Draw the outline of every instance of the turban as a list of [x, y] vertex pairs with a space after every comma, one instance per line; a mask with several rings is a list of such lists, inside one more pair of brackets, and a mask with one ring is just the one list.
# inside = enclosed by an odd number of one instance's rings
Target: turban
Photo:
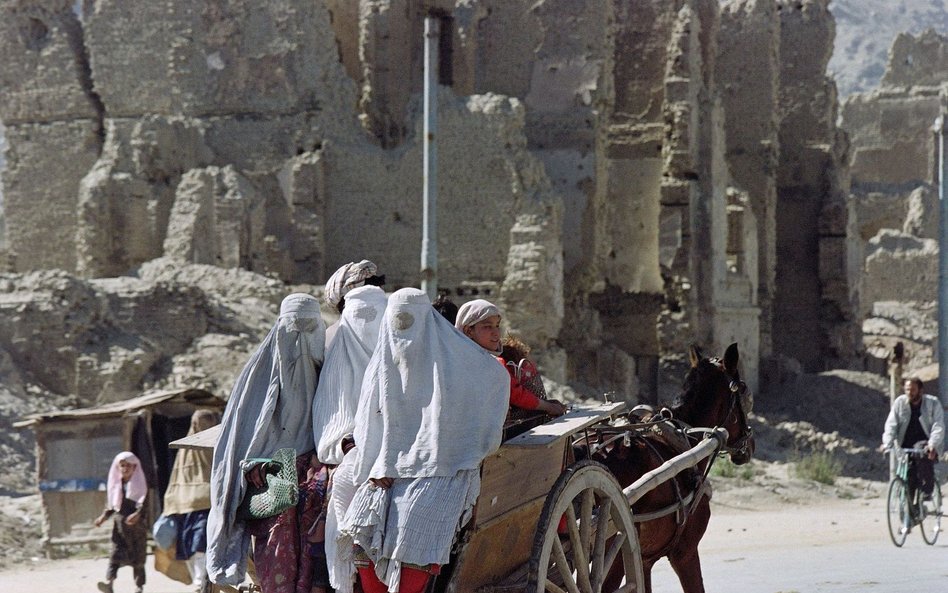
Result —
[[365, 280], [377, 274], [377, 265], [368, 260], [363, 260], [357, 263], [351, 262], [340, 267], [328, 280], [325, 287], [325, 296], [328, 303], [335, 308], [350, 290], [364, 285]]

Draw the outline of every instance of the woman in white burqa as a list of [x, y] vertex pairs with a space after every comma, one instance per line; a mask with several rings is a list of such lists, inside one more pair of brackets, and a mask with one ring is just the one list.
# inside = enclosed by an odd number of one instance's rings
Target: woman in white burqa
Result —
[[377, 286], [365, 285], [346, 292], [345, 302], [333, 341], [328, 347], [313, 405], [313, 426], [318, 458], [321, 463], [337, 467], [332, 473], [325, 527], [325, 555], [328, 563], [329, 581], [337, 593], [351, 593], [354, 569], [351, 562], [351, 544], [340, 549], [336, 544], [339, 524], [343, 518], [357, 486], [353, 481], [353, 463], [356, 455], [350, 448], [355, 425], [355, 418], [366, 368], [378, 342], [379, 332], [387, 301], [384, 291]]
[[[343, 313], [347, 303], [348, 294], [358, 288], [370, 285], [380, 287], [385, 284], [385, 275], [378, 275], [378, 267], [374, 262], [367, 260], [347, 263], [336, 270], [326, 283], [324, 293], [327, 304], [341, 314]], [[340, 323], [335, 323], [327, 328], [326, 339], [327, 349], [331, 346]]]
[[364, 593], [396, 592], [421, 593], [432, 574], [449, 561], [452, 544], [460, 528], [467, 522], [480, 490], [479, 466], [484, 458], [499, 447], [509, 398], [509, 376], [493, 357], [458, 331], [433, 308], [425, 292], [410, 287], [391, 294], [380, 332], [379, 342], [366, 371], [356, 420], [354, 480], [360, 484], [339, 531], [358, 547], [357, 566]]
[[[319, 370], [324, 356], [325, 325], [320, 315], [318, 300], [309, 295], [295, 292], [284, 299], [275, 325], [245, 366], [234, 386], [223, 417], [221, 433], [214, 452], [211, 476], [211, 509], [208, 521], [207, 569], [210, 579], [217, 584], [238, 585], [245, 577], [250, 536], [254, 536], [254, 562], [258, 581], [264, 593], [311, 593], [313, 561], [308, 549], [308, 534], [322, 505], [322, 495], [325, 489], [325, 473], [316, 459], [312, 427], [312, 408]], [[275, 517], [244, 521], [237, 517], [237, 510], [247, 490], [248, 480], [260, 481], [262, 476], [253, 474], [260, 466], [242, 467], [241, 460], [252, 458], [268, 458], [282, 448], [293, 448], [297, 454], [297, 472], [300, 484], [300, 503]]]

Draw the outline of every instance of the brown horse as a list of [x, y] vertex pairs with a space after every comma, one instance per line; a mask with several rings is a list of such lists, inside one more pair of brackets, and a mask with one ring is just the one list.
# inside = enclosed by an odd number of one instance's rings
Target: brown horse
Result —
[[[592, 457], [608, 466], [623, 488], [666, 461], [691, 447], [685, 431], [688, 427], [724, 427], [729, 434], [724, 448], [733, 463], [740, 465], [750, 461], [754, 450], [754, 438], [746, 419], [743, 400], [750, 397], [737, 369], [739, 355], [737, 345], [731, 344], [722, 359], [703, 357], [699, 349], [693, 346], [690, 352], [691, 367], [685, 379], [683, 391], [673, 406], [659, 413], [630, 418], [631, 424], [625, 428], [629, 437], [616, 441], [617, 445], [602, 449]], [[667, 556], [680, 581], [684, 593], [704, 593], [704, 588], [697, 545], [705, 532], [710, 516], [710, 490], [706, 478], [713, 457], [696, 467], [682, 472], [645, 495], [632, 508], [637, 523], [647, 592], [651, 591], [650, 571], [656, 561]], [[617, 589], [623, 575], [614, 573], [604, 582], [603, 591]]]

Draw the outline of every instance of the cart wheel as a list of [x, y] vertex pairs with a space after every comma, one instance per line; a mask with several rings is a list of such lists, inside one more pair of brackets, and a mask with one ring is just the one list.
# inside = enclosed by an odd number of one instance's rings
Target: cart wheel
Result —
[[604, 465], [585, 459], [568, 468], [558, 479], [547, 498], [537, 526], [529, 567], [527, 592], [532, 593], [602, 593], [604, 579], [616, 563], [621, 563], [624, 583], [616, 592], [644, 592], [644, 579], [640, 548], [629, 505], [617, 481]]

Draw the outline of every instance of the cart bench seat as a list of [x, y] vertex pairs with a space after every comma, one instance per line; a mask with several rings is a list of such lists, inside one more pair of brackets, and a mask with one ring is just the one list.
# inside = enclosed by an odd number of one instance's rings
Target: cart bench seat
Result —
[[613, 402], [604, 404], [592, 405], [580, 405], [575, 407], [566, 414], [529, 430], [505, 442], [501, 447], [546, 447], [556, 442], [561, 438], [575, 434], [592, 425], [612, 417], [624, 411], [626, 406], [626, 402]]

